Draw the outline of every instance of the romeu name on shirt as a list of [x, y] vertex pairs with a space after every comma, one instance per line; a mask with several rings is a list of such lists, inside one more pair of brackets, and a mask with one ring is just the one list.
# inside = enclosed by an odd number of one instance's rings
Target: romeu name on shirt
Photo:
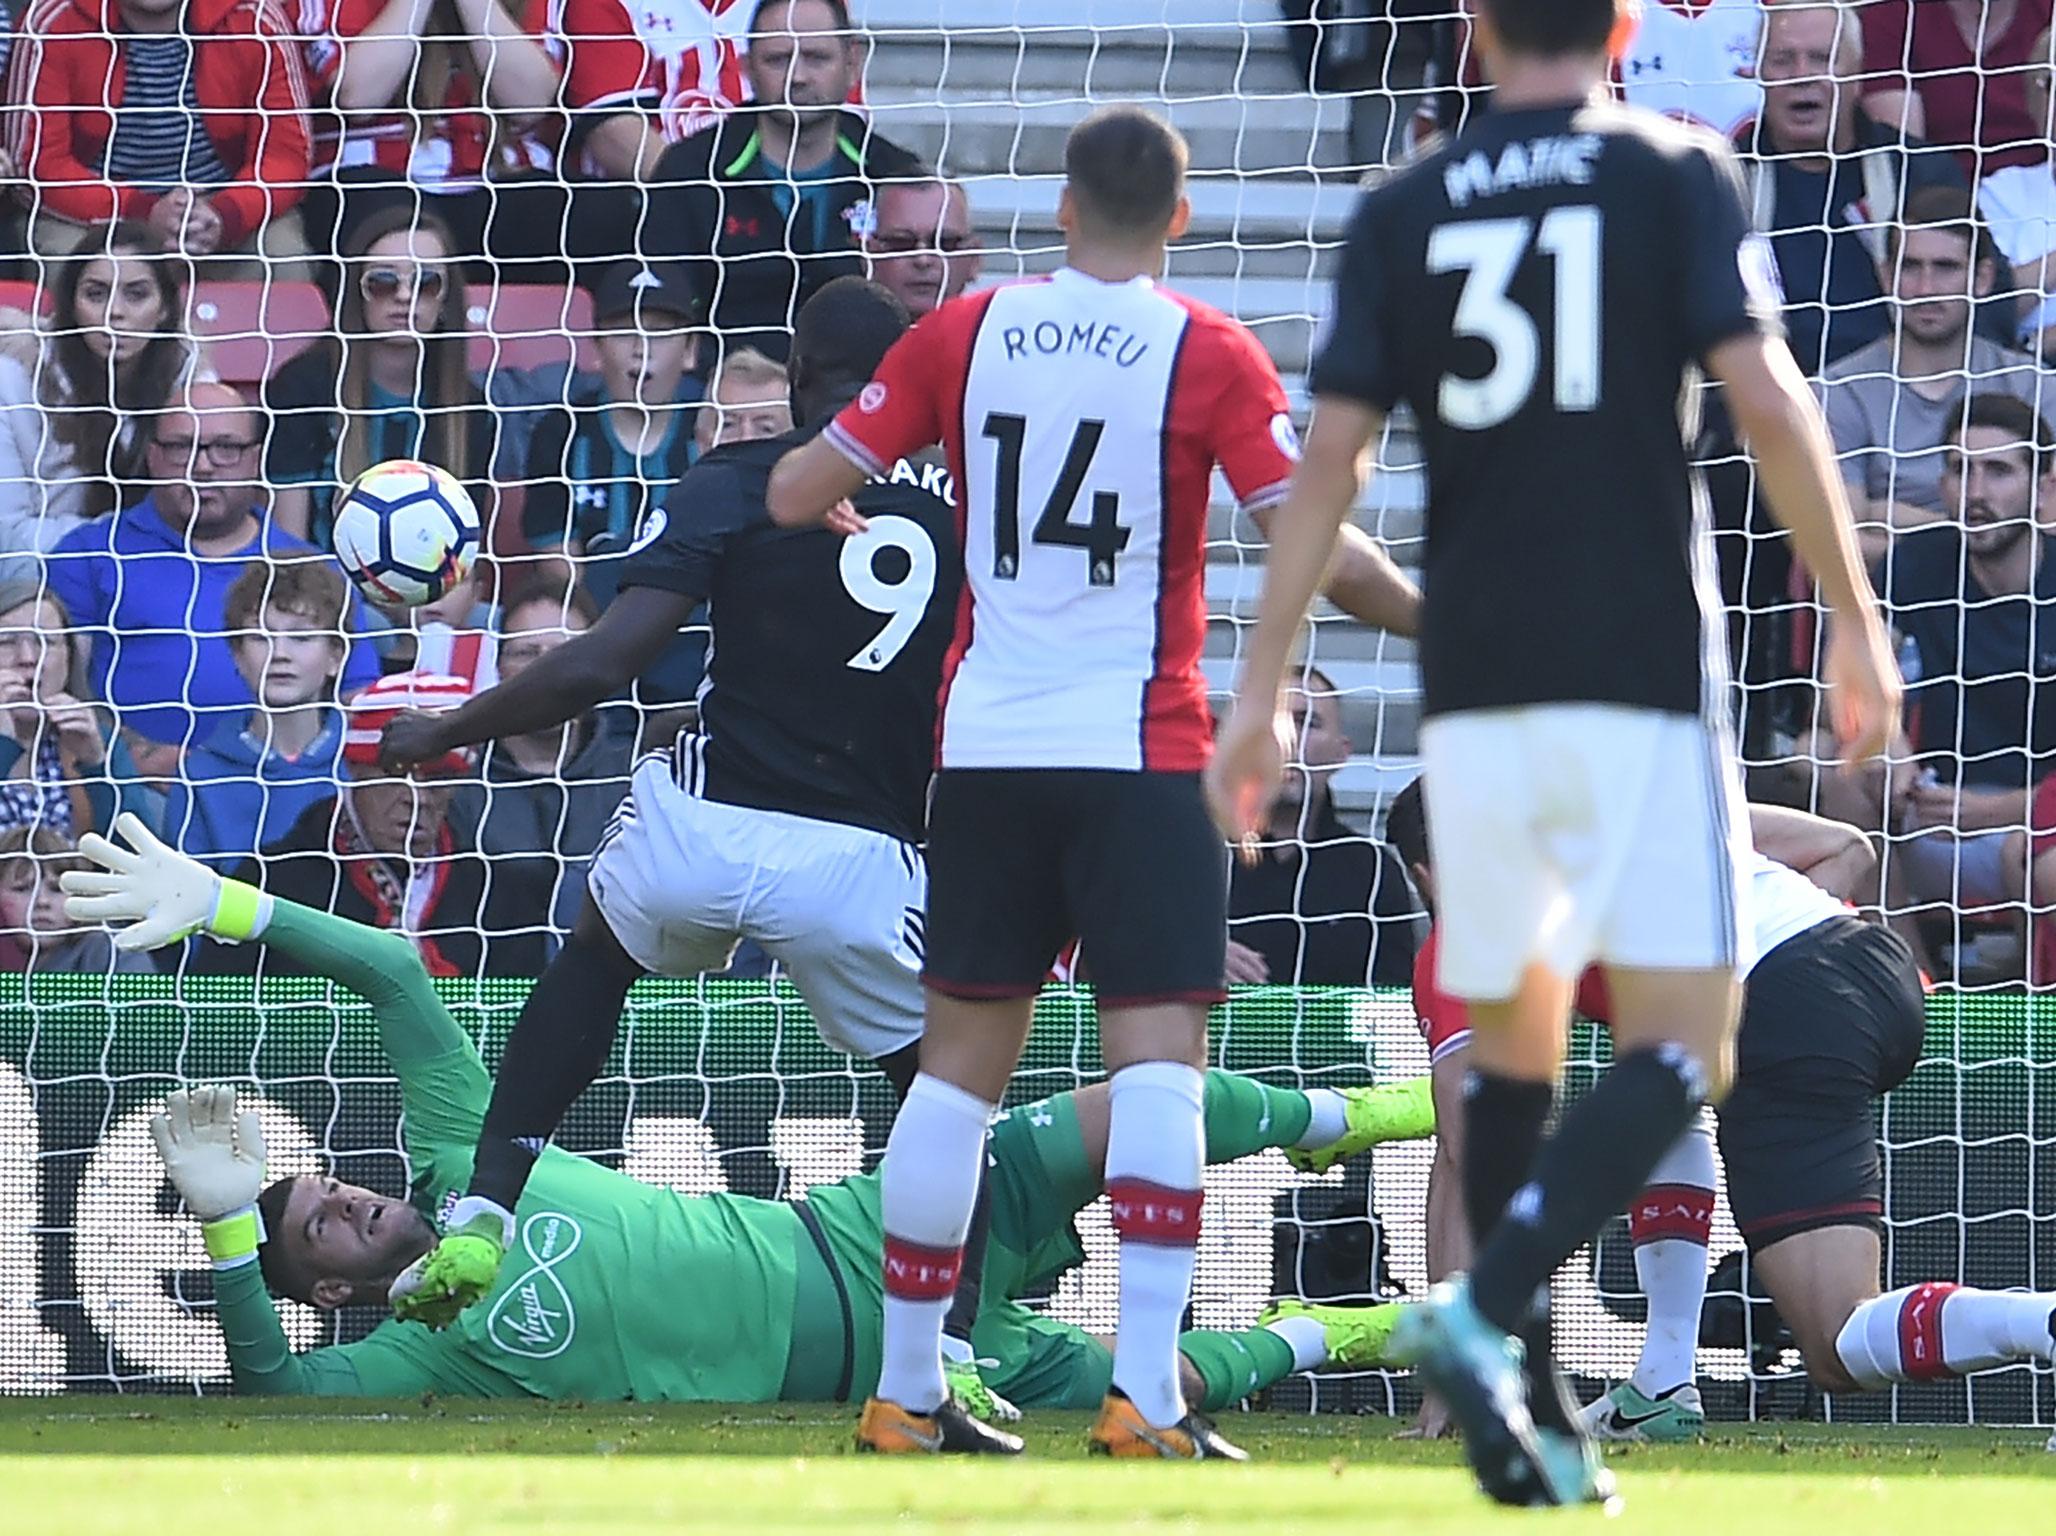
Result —
[[888, 352], [868, 387], [825, 429], [825, 439], [871, 475], [938, 442], [944, 445], [959, 491], [958, 514], [968, 595], [944, 668], [939, 762], [942, 770], [1051, 768], [1192, 773], [1204, 767], [1212, 743], [1204, 673], [1206, 518], [1216, 467], [1246, 510], [1262, 509], [1284, 498], [1298, 450], [1285, 395], [1271, 359], [1241, 322], [1143, 277], [1111, 284], [1066, 267], [1048, 277], [961, 296], [928, 315]]

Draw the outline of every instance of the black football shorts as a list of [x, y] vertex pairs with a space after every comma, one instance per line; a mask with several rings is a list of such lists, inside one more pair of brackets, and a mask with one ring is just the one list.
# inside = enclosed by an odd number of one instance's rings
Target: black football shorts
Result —
[[1788, 939], [1761, 960], [1747, 978], [1734, 1088], [1717, 1115], [1731, 1207], [1739, 1229], [1752, 1252], [1807, 1230], [1840, 1225], [1882, 1225], [1882, 1170], [1877, 1136], [1876, 1100], [1906, 1077], [1920, 1057], [1925, 1033], [1925, 996], [1917, 965], [1905, 941], [1882, 926], [1839, 916]]
[[950, 769], [937, 775], [930, 805], [925, 985], [942, 994], [973, 1000], [1028, 997], [1040, 990], [1061, 952], [1077, 938], [1085, 970], [1103, 1006], [1219, 1001], [1224, 995], [1227, 852], [1208, 812], [1198, 774], [1078, 769]]

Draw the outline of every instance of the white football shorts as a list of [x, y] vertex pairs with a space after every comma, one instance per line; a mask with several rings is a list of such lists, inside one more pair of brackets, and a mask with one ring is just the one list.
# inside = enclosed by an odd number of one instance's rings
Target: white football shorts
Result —
[[1747, 881], [1739, 875], [1752, 843], [1738, 770], [1725, 734], [1696, 717], [1612, 705], [1565, 704], [1453, 713], [1423, 722], [1421, 743], [1440, 930], [1440, 985], [1454, 996], [1482, 1003], [1510, 999], [1528, 966], [1539, 961], [1560, 977], [1573, 980], [1591, 963], [1655, 970], [1743, 970]]
[[787, 969], [825, 1041], [848, 1054], [876, 1060], [918, 1040], [923, 1024], [922, 958], [926, 893], [926, 868], [916, 847], [872, 829], [696, 798], [676, 783], [670, 753], [657, 752], [640, 761], [614, 821], [595, 852], [588, 883], [594, 904], [630, 957], [655, 974], [681, 978], [724, 969], [741, 938], [756, 942]]

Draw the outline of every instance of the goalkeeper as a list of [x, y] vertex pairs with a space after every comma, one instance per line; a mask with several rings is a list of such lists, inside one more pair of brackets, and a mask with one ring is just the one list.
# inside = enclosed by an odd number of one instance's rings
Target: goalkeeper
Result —
[[[229, 942], [261, 942], [366, 1000], [403, 1091], [405, 1149], [415, 1176], [411, 1203], [314, 1175], [266, 1183], [259, 1122], [223, 1087], [175, 1091], [151, 1126], [171, 1180], [202, 1225], [235, 1384], [242, 1393], [394, 1397], [431, 1391], [460, 1396], [656, 1401], [840, 1401], [869, 1395], [879, 1373], [883, 1270], [878, 1178], [873, 1173], [814, 1188], [802, 1203], [677, 1194], [554, 1148], [543, 1152], [516, 1211], [516, 1246], [491, 1293], [442, 1332], [388, 1318], [361, 1342], [291, 1353], [271, 1301], [278, 1294], [325, 1309], [385, 1300], [392, 1281], [437, 1241], [436, 1214], [463, 1192], [492, 1082], [476, 1050], [446, 1009], [405, 939], [269, 897], [162, 845], [131, 816], [115, 824], [129, 848], [89, 834], [80, 849], [101, 868], [64, 876], [72, 918], [124, 924], [116, 943], [140, 951], [203, 931]], [[992, 1234], [974, 1343], [989, 1387], [1028, 1406], [1098, 1407], [1108, 1388], [1112, 1359], [1104, 1341], [1015, 1301], [1083, 1260], [1072, 1218], [1099, 1194], [1108, 1118], [1103, 1085], [1009, 1112], [991, 1138]], [[1204, 1089], [1208, 1161], [1224, 1162], [1274, 1146], [1315, 1168], [1380, 1141], [1427, 1133], [1426, 1081], [1372, 1089], [1294, 1091], [1212, 1071]], [[1284, 1302], [1249, 1330], [1188, 1332], [1180, 1342], [1189, 1394], [1216, 1411], [1300, 1369], [1380, 1365], [1396, 1306], [1324, 1307]]]

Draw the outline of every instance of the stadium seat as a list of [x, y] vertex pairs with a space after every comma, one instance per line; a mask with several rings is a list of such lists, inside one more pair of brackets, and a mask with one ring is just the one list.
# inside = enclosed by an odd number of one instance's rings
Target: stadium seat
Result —
[[21, 280], [0, 281], [0, 310], [15, 310], [47, 316], [52, 304], [50, 296], [33, 281]]
[[591, 340], [592, 312], [590, 296], [582, 289], [548, 285], [504, 285], [472, 291], [467, 322], [472, 334], [468, 363], [473, 370], [537, 368], [570, 361], [581, 370], [598, 367]]
[[330, 311], [319, 287], [307, 282], [246, 282], [202, 282], [195, 287], [190, 314], [191, 331], [207, 346], [208, 358], [224, 382], [247, 390], [274, 374], [282, 364], [331, 331]]

